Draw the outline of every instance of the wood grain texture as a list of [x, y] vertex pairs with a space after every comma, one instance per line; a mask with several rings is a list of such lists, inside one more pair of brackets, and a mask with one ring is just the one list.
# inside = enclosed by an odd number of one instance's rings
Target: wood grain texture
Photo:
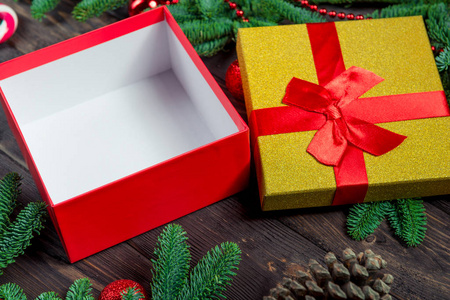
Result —
[[[369, 248], [388, 261], [387, 271], [395, 276], [392, 292], [394, 299], [449, 299], [450, 281], [449, 249], [450, 245], [449, 230], [450, 196], [431, 197], [425, 201], [428, 217], [428, 226], [426, 238], [422, 245], [416, 248], [408, 248], [394, 236], [388, 224], [384, 221], [374, 234], [359, 242], [350, 239], [346, 232], [346, 218], [349, 207], [332, 207], [264, 213], [260, 211], [255, 178], [253, 174], [249, 189], [177, 220], [188, 233], [193, 267], [209, 249], [222, 242], [231, 241], [238, 243], [242, 250], [242, 261], [236, 276], [225, 294], [230, 299], [241, 300], [260, 299], [284, 277], [292, 263], [306, 265], [311, 258], [322, 262], [327, 251], [334, 251], [338, 256], [345, 247], [352, 247], [356, 252]], [[151, 278], [151, 258], [161, 227], [153, 230], [73, 264], [68, 262], [53, 225], [49, 219], [40, 236], [33, 240], [32, 245], [16, 262], [8, 267], [0, 278], [0, 284], [15, 282], [24, 289], [29, 299], [33, 299], [43, 292], [52, 290], [64, 297], [70, 284], [77, 278], [90, 277], [96, 299], [104, 286], [117, 279], [133, 279], [149, 289]], [[121, 9], [90, 20], [85, 23], [78, 23], [70, 17], [74, 5], [73, 1], [65, 0], [40, 23], [30, 17], [29, 2], [5, 0], [19, 15], [19, 29], [7, 43], [0, 45], [0, 63], [111, 23], [126, 17], [126, 8]], [[18, 172], [23, 176], [22, 193], [19, 200], [24, 205], [32, 201], [39, 201], [40, 197], [6, 121], [4, 113], [0, 109], [0, 177], [9, 172]], [[227, 68], [237, 57], [231, 46], [227, 51], [203, 61], [243, 118], [246, 119], [244, 103], [233, 98], [225, 88], [225, 73]], [[150, 53], [148, 57], [157, 58], [158, 53]]]

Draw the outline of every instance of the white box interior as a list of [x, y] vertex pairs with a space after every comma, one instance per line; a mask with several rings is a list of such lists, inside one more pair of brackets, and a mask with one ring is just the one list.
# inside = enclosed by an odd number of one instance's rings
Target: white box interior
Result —
[[58, 203], [226, 136], [238, 132], [236, 126], [165, 21], [156, 24], [0, 81], [1, 87], [16, 119], [53, 203]]

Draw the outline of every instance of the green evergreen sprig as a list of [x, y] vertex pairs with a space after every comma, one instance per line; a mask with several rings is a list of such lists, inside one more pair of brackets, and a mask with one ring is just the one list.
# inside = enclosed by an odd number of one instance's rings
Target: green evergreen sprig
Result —
[[188, 249], [186, 233], [180, 225], [173, 224], [169, 224], [163, 231], [158, 239], [158, 243], [154, 253], [157, 259], [153, 261], [153, 282], [151, 286], [153, 299], [158, 300], [164, 299], [179, 300], [204, 299], [218, 299], [221, 297], [226, 298], [223, 294], [227, 285], [231, 284], [232, 276], [236, 275], [237, 266], [240, 262], [241, 258], [241, 250], [237, 244], [230, 242], [226, 242], [219, 245], [210, 250], [198, 263], [188, 276], [190, 256]]
[[417, 246], [422, 242], [425, 237], [426, 227], [426, 218], [425, 209], [420, 199], [399, 199], [395, 201], [374, 202], [357, 204], [352, 207], [347, 218], [347, 226], [349, 235], [356, 240], [361, 240], [372, 234], [385, 218], [389, 219], [389, 224], [394, 230], [395, 235], [405, 241], [408, 246]]
[[[123, 300], [139, 300], [145, 297], [144, 296], [140, 291], [139, 292], [137, 287], [128, 287], [125, 291], [121, 293], [122, 299]], [[170, 299], [169, 297], [168, 299]]]
[[20, 193], [20, 183], [21, 177], [15, 173], [9, 173], [0, 182], [0, 271], [0, 275], [3, 275], [3, 270], [10, 264], [14, 262], [16, 257], [23, 254], [25, 249], [30, 245], [34, 234], [39, 234], [40, 230], [44, 228], [43, 224], [46, 214], [46, 205], [42, 202], [34, 202], [30, 203], [19, 212], [14, 222], [11, 223], [10, 216], [17, 204], [17, 197]]
[[[77, 4], [73, 10], [72, 13], [73, 16], [77, 21], [84, 22], [88, 19], [95, 16], [99, 16], [106, 11], [111, 10], [124, 6], [128, 4], [129, 0], [83, 0]], [[35, 1], [37, 0], [32, 0]]]
[[[94, 300], [92, 293], [92, 284], [88, 278], [82, 278], [75, 281], [70, 287], [65, 300]], [[22, 289], [15, 283], [8, 283], [0, 286], [0, 299], [7, 300], [27, 300], [26, 296]], [[52, 291], [48, 292], [45, 292], [39, 295], [35, 300], [62, 300], [58, 294]], [[138, 299], [126, 298], [128, 299], [122, 298], [125, 300], [136, 300]]]
[[61, 0], [33, 0], [30, 8], [31, 10], [31, 16], [36, 19], [40, 21], [45, 17], [45, 14], [51, 11], [56, 8], [60, 1]]

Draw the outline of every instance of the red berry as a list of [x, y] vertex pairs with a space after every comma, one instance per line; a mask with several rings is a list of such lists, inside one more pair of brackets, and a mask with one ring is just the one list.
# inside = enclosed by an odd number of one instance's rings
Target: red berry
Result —
[[224, 2], [229, 2], [229, 0], [224, 0]]
[[439, 52], [444, 52], [444, 48], [440, 48], [442, 49], [439, 49]]
[[316, 5], [310, 5], [310, 9], [313, 11], [317, 11], [318, 10], [318, 6]]
[[364, 18], [364, 16], [362, 15], [357, 15], [356, 18], [356, 20], [363, 20]]
[[244, 14], [245, 13], [241, 10], [236, 10], [236, 14], [238, 17], [242, 17]]
[[158, 3], [156, 1], [152, 0], [149, 2], [149, 7], [152, 8], [153, 8], [157, 7]]
[[368, 17], [365, 19], [374, 19], [372, 17]]
[[347, 13], [347, 19], [350, 20], [354, 20], [355, 17], [353, 13], [349, 13], [348, 15]]
[[242, 21], [245, 22], [249, 22], [248, 18], [242, 17]]
[[306, 0], [302, 0], [301, 3], [301, 5], [305, 7], [308, 6], [309, 6], [309, 2]]
[[230, 9], [235, 9], [237, 6], [237, 4], [233, 2], [229, 2], [229, 5]]
[[337, 17], [340, 19], [345, 19], [346, 15], [344, 12], [341, 12], [337, 14]]
[[329, 14], [328, 15], [333, 18], [336, 17], [337, 14], [336, 11], [331, 11], [327, 13]]
[[327, 10], [328, 9], [323, 8], [319, 9], [319, 13], [322, 15], [326, 15], [327, 14]]
[[170, 5], [172, 3], [168, 0], [166, 1], [165, 2], [166, 5]]
[[436, 47], [435, 46], [431, 46], [431, 50], [434, 51], [436, 50]]

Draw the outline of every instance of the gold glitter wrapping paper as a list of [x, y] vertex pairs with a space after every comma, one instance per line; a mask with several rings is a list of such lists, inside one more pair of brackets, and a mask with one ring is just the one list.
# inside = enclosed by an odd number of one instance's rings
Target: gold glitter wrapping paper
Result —
[[[407, 17], [376, 20], [337, 22], [336, 27], [346, 68], [357, 66], [371, 71], [386, 79], [360, 98], [443, 90], [422, 17]], [[364, 202], [411, 197], [450, 194], [450, 117], [433, 118], [385, 123], [377, 125], [408, 137], [400, 146], [384, 155], [376, 157], [364, 152], [369, 186]], [[240, 29], [238, 34], [237, 49], [248, 115], [255, 109], [283, 106], [281, 102], [288, 82], [294, 76], [314, 83], [318, 82], [306, 25], [286, 25], [282, 26]], [[332, 205], [336, 185], [333, 168], [319, 163], [305, 151], [316, 130], [257, 137], [260, 160], [255, 162], [263, 210], [275, 210]]]

